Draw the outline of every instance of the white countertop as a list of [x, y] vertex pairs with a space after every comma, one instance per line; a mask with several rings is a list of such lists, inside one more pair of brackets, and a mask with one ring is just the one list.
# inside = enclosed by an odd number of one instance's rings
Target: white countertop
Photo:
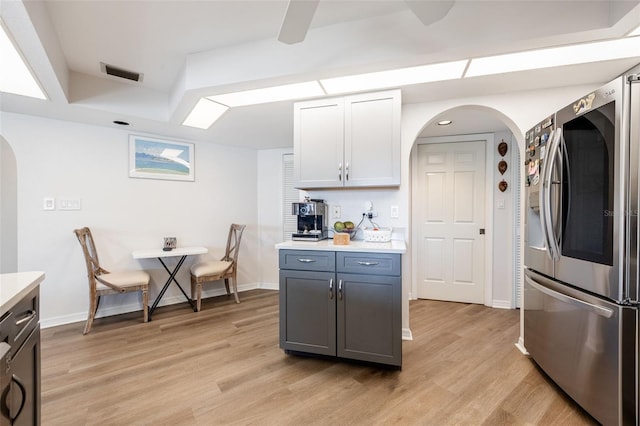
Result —
[[33, 271], [29, 272], [0, 274], [0, 317], [4, 314], [23, 298], [32, 290], [43, 281], [45, 276], [44, 272], [38, 271]]
[[392, 240], [386, 243], [372, 242], [367, 242], [360, 240], [353, 240], [347, 245], [334, 245], [332, 239], [328, 239], [315, 242], [313, 241], [288, 241], [276, 244], [276, 249], [307, 250], [332, 251], [349, 251], [364, 252], [387, 253], [397, 253], [404, 254], [406, 251], [406, 243], [402, 240]]

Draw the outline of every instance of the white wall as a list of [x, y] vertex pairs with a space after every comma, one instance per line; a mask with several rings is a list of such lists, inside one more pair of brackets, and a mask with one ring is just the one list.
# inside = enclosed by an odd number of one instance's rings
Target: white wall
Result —
[[[515, 307], [513, 282], [514, 266], [514, 248], [513, 244], [514, 232], [514, 195], [517, 186], [523, 185], [519, 177], [514, 174], [516, 163], [519, 159], [517, 142], [510, 132], [495, 132], [493, 154], [493, 179], [491, 183], [493, 191], [493, 223], [492, 288], [492, 306], [496, 307], [509, 308]], [[499, 155], [497, 147], [503, 140], [508, 146], [508, 151], [504, 157]], [[502, 176], [498, 170], [498, 163], [503, 159], [509, 166]], [[504, 192], [499, 190], [499, 183], [503, 180], [509, 185]]]
[[258, 180], [257, 184], [258, 202], [258, 221], [260, 225], [259, 235], [261, 252], [261, 261], [259, 266], [261, 273], [261, 286], [264, 288], [279, 289], [278, 251], [274, 248], [277, 243], [283, 242], [283, 216], [285, 212], [283, 208], [283, 155], [292, 153], [292, 148], [286, 149], [261, 150], [258, 154]]
[[9, 273], [17, 271], [17, 250], [18, 245], [17, 236], [17, 182], [16, 159], [13, 151], [7, 142], [0, 134], [0, 273]]
[[[202, 245], [209, 248], [209, 258], [220, 258], [224, 252], [229, 224], [233, 222], [246, 224], [240, 255], [239, 286], [256, 286], [260, 279], [260, 270], [256, 266], [260, 258], [257, 195], [257, 155], [255, 151], [208, 143], [195, 143], [195, 182], [128, 178], [128, 130], [84, 125], [2, 112], [2, 135], [13, 149], [17, 160], [18, 188], [18, 271], [41, 270], [47, 275], [41, 289], [41, 322], [46, 326], [85, 319], [88, 306], [88, 286], [81, 248], [72, 232], [76, 227], [89, 226], [93, 231], [102, 264], [108, 269], [141, 268], [149, 271], [153, 277], [151, 295], [154, 299], [168, 276], [156, 259], [132, 260], [131, 252], [137, 249], [161, 247], [163, 236], [175, 236], [181, 246]], [[108, 296], [101, 305], [100, 314], [139, 309], [139, 297], [134, 294]], [[81, 211], [43, 211], [43, 197], [81, 198]], [[160, 304], [180, 302], [185, 300], [173, 284]], [[177, 276], [188, 293], [189, 289], [188, 265], [194, 260], [189, 258]], [[223, 286], [219, 284], [217, 289], [208, 291], [217, 294]]]

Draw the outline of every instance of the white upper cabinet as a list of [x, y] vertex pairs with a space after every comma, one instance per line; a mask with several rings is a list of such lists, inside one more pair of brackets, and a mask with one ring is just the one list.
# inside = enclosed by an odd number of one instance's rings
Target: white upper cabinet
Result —
[[332, 98], [296, 103], [294, 107], [294, 170], [297, 188], [375, 187], [396, 186], [400, 185], [400, 132], [401, 94], [400, 89], [382, 92], [362, 94], [336, 98]]

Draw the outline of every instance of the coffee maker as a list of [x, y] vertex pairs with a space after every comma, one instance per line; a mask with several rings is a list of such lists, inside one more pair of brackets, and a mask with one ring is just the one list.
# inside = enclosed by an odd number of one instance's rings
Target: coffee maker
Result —
[[297, 215], [297, 232], [292, 234], [292, 239], [299, 241], [318, 241], [328, 238], [328, 206], [321, 200], [307, 199], [303, 202], [292, 203], [292, 214]]

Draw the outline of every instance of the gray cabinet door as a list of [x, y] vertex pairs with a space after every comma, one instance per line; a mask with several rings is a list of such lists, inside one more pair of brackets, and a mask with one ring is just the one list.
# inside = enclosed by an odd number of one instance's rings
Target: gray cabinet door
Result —
[[401, 366], [402, 360], [401, 299], [401, 277], [338, 273], [337, 277], [338, 281], [337, 296], [337, 355], [341, 357], [398, 366]]
[[40, 399], [41, 395], [40, 378], [40, 329], [36, 328], [14, 356], [11, 363], [10, 376], [11, 383], [9, 392], [6, 401], [9, 411], [10, 417], [14, 419], [11, 425], [24, 426], [32, 426], [41, 424], [40, 410]]
[[335, 272], [316, 272], [289, 270], [280, 270], [280, 347], [288, 350], [327, 355], [336, 355], [336, 301]]

